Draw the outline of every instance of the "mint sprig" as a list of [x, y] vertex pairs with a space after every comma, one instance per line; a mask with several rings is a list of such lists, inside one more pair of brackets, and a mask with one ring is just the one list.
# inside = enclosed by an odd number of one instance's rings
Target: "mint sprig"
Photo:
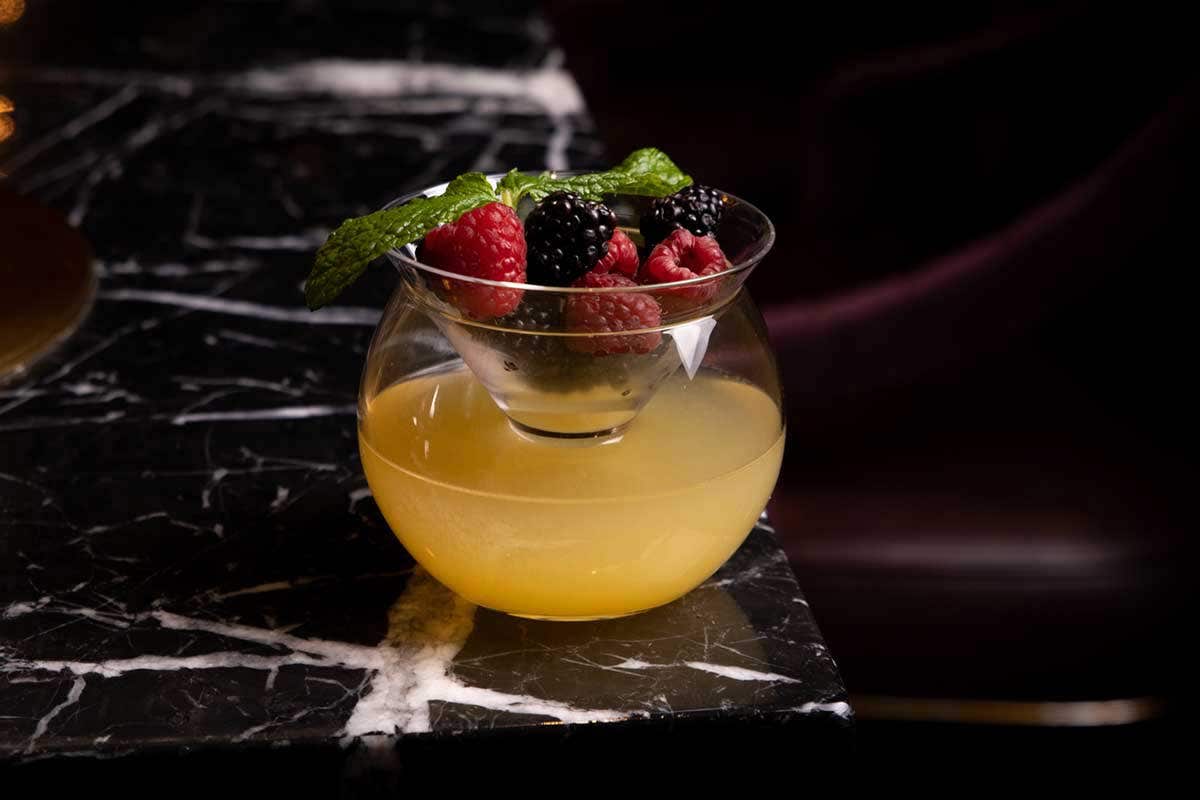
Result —
[[466, 173], [453, 180], [442, 195], [429, 198], [416, 198], [401, 206], [382, 210], [346, 221], [333, 231], [317, 253], [315, 262], [305, 286], [305, 299], [309, 308], [314, 310], [329, 303], [364, 272], [370, 261], [391, 249], [411, 243], [440, 225], [453, 221], [470, 210], [497, 200], [497, 195], [490, 182], [482, 173]]
[[467, 173], [456, 178], [439, 197], [413, 199], [402, 206], [382, 210], [343, 222], [320, 248], [305, 287], [305, 297], [308, 307], [314, 310], [329, 303], [364, 272], [370, 262], [387, 251], [413, 242], [440, 225], [454, 221], [469, 211], [500, 199], [514, 209], [524, 195], [538, 201], [554, 191], [571, 191], [591, 200], [601, 200], [605, 195], [624, 194], [648, 196], [665, 196], [685, 187], [693, 182], [661, 150], [645, 148], [634, 152], [615, 168], [603, 172], [559, 178], [550, 173], [532, 174], [510, 171], [494, 189], [482, 172]]
[[626, 194], [658, 197], [671, 194], [691, 184], [693, 180], [678, 168], [665, 153], [655, 148], [644, 148], [633, 152], [618, 166], [603, 172], [559, 178], [547, 173], [535, 176], [513, 171], [503, 178], [497, 187], [510, 205], [515, 206], [521, 197], [527, 194], [537, 202], [554, 191], [571, 191], [589, 200], [600, 201], [605, 195]]
[[525, 195], [533, 193], [553, 179], [551, 173], [532, 174], [520, 172], [516, 169], [512, 169], [497, 185], [501, 201], [515, 209], [520, 201]]

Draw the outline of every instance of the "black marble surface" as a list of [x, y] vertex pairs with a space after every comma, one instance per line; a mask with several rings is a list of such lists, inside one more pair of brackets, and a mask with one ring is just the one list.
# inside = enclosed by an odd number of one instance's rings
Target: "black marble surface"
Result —
[[358, 371], [392, 278], [382, 267], [319, 315], [304, 310], [300, 287], [314, 248], [337, 221], [467, 169], [594, 166], [602, 151], [583, 104], [540, 17], [531, 9], [484, 15], [460, 4], [334, 3], [224, 1], [185, 7], [156, 3], [133, 23], [97, 12], [110, 4], [30, 3], [25, 20], [0, 33], [0, 92], [13, 100], [15, 133], [0, 149], [7, 185], [60, 209], [94, 246], [101, 283], [96, 305], [78, 334], [23, 380], [0, 388], [0, 758], [22, 762], [69, 754], [101, 756], [290, 744], [340, 752], [488, 730], [614, 732], [754, 721], [837, 736], [851, 725], [841, 681], [781, 550], [764, 523], [716, 577], [677, 603], [633, 618], [589, 624], [535, 623], [472, 608], [416, 570], [374, 507], [359, 467], [353, 427]]

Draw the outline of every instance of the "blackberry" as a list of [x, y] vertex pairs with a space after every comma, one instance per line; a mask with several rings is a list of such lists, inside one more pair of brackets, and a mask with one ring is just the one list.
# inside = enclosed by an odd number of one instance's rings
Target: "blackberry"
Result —
[[587, 201], [572, 193], [559, 191], [550, 194], [530, 214], [524, 223], [527, 248], [527, 279], [529, 283], [554, 286], [568, 286], [597, 264], [607, 254], [609, 241], [615, 229], [616, 217], [613, 211], [601, 203]]
[[489, 330], [487, 334], [493, 346], [506, 356], [505, 368], [510, 371], [520, 371], [531, 376], [544, 371], [563, 352], [562, 337], [536, 335], [540, 333], [560, 330], [562, 326], [563, 300], [556, 296], [544, 296], [536, 292], [526, 292], [521, 305], [511, 313], [494, 321], [501, 329]]
[[683, 228], [695, 235], [702, 236], [716, 233], [723, 211], [723, 198], [720, 192], [712, 188], [693, 184], [671, 195], [655, 199], [640, 219], [640, 228], [648, 247], [653, 247], [668, 236], [675, 228]]
[[496, 324], [506, 329], [505, 336], [517, 350], [528, 350], [535, 344], [548, 338], [531, 334], [553, 331], [562, 327], [563, 300], [559, 297], [551, 295], [543, 297], [543, 293], [530, 291], [526, 293], [520, 306], [513, 312], [497, 320]]

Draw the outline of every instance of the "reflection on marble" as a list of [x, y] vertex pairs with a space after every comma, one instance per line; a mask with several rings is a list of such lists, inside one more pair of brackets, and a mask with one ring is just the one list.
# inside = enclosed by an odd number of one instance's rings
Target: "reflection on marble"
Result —
[[[67, 753], [109, 756], [172, 748], [291, 742], [338, 748], [366, 739], [377, 742], [495, 728], [615, 729], [690, 718], [765, 719], [842, 729], [850, 723], [842, 684], [780, 550], [765, 525], [715, 578], [677, 603], [624, 621], [567, 625], [526, 621], [472, 608], [415, 569], [371, 501], [358, 461], [354, 412], [358, 377], [371, 331], [394, 278], [377, 268], [332, 307], [313, 314], [303, 308], [301, 286], [314, 247], [339, 220], [468, 169], [596, 166], [602, 152], [576, 88], [533, 11], [502, 18], [401, 4], [386, 38], [376, 17], [336, 21], [361, 33], [316, 52], [296, 44], [328, 23], [328, 4], [209, 2], [201, 5], [225, 60], [217, 65], [171, 26], [113, 32], [105, 53], [50, 44], [0, 50], [0, 92], [13, 100], [16, 131], [0, 154], [9, 185], [61, 211], [88, 236], [96, 253], [101, 284], [94, 309], [76, 336], [21, 381], [0, 386], [0, 756], [27, 761]], [[296, 25], [256, 48], [237, 38], [269, 4], [290, 8]], [[17, 27], [36, 24], [46, 8], [34, 3]]]

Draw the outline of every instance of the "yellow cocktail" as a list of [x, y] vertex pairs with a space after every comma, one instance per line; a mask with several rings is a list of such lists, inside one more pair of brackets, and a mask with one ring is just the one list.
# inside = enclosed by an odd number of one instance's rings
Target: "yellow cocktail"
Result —
[[366, 401], [358, 435], [364, 469], [378, 506], [405, 547], [439, 580], [474, 603], [519, 615], [563, 619], [613, 617], [644, 610], [676, 599], [711, 575], [743, 541], [771, 493], [783, 455], [783, 425], [776, 401], [752, 384], [702, 371], [692, 380], [681, 370], [666, 381], [618, 439], [604, 443], [550, 442], [519, 435], [480, 383], [464, 368], [396, 383]]

